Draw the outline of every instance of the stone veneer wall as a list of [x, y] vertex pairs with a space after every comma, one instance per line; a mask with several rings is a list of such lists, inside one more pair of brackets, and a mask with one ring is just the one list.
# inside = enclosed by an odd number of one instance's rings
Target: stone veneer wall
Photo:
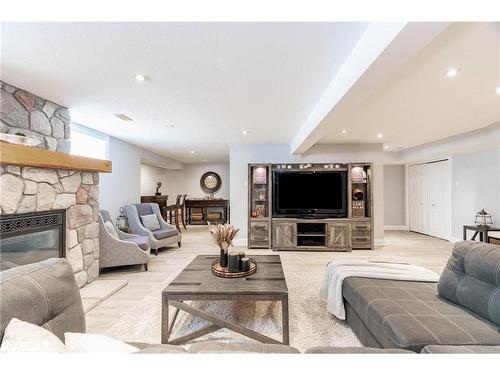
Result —
[[66, 209], [66, 257], [74, 270], [77, 283], [81, 287], [97, 278], [99, 271], [99, 249], [98, 200], [99, 192], [98, 187], [99, 177], [97, 173], [62, 170], [56, 170], [8, 165], [1, 165], [0, 170], [0, 214], [27, 213], [57, 209]]
[[40, 139], [42, 142], [37, 147], [43, 148], [54, 151], [70, 153], [70, 115], [68, 109], [52, 102], [39, 97], [26, 91], [10, 85], [0, 80], [0, 132], [13, 134], [17, 133], [21, 133], [29, 137]]
[[[66, 257], [74, 270], [77, 283], [81, 287], [97, 278], [99, 271], [99, 260], [98, 189], [99, 177], [97, 173], [48, 169], [10, 165], [0, 165], [0, 214], [28, 213], [56, 209], [66, 209]], [[0, 132], [13, 134], [17, 132], [42, 140], [38, 147], [61, 152], [70, 153], [70, 115], [68, 109], [52, 102], [0, 81]]]

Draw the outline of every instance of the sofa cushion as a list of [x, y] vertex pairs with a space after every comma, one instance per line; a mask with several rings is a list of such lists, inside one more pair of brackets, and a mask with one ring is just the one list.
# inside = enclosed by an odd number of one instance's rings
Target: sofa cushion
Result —
[[66, 351], [73, 353], [107, 353], [126, 354], [138, 352], [138, 348], [108, 336], [88, 333], [78, 333], [66, 332], [65, 337]]
[[155, 231], [160, 229], [161, 227], [158, 218], [156, 214], [152, 214], [148, 215], [140, 215], [141, 221], [144, 227], [151, 231]]
[[156, 344], [140, 342], [129, 342], [129, 344], [141, 350], [133, 354], [184, 354], [188, 352], [181, 346], [165, 344]]
[[436, 345], [428, 345], [422, 349], [421, 353], [428, 354], [473, 354], [500, 354], [500, 346], [482, 346], [478, 345], [460, 346]]
[[396, 348], [407, 349], [419, 352], [425, 345], [432, 344], [455, 345], [500, 345], [500, 334], [499, 327], [488, 321], [464, 309], [441, 298], [437, 294], [437, 283], [400, 281], [352, 277], [346, 279], [343, 284], [343, 295], [346, 301], [350, 304], [361, 320], [383, 348]]
[[154, 231], [152, 231], [154, 237], [158, 240], [159, 240], [175, 236], [179, 234], [178, 230], [174, 227], [169, 226], [167, 228]]
[[140, 204], [134, 204], [135, 208], [136, 207], [138, 215], [141, 216], [146, 215], [153, 214], [153, 210], [151, 204], [149, 203], [142, 203]]
[[6, 327], [3, 339], [0, 348], [0, 353], [28, 353], [33, 352], [56, 353], [62, 353], [67, 351], [64, 344], [58, 337], [48, 330], [33, 324], [14, 318], [13, 318]]
[[149, 237], [143, 236], [133, 236], [135, 237], [131, 237], [124, 240], [127, 242], [132, 242], [136, 244], [140, 248], [145, 251], [147, 251], [149, 244]]
[[205, 342], [201, 342], [191, 345], [188, 350], [189, 353], [233, 353], [237, 354], [246, 353], [253, 353], [298, 354], [301, 352], [297, 349], [287, 345], [246, 342], [238, 343], [226, 343], [213, 341], [207, 341]]
[[452, 253], [441, 275], [438, 285], [438, 291], [440, 296], [452, 302], [476, 313], [500, 326], [500, 246], [479, 242], [465, 241], [456, 243]]
[[416, 354], [412, 351], [400, 349], [385, 349], [366, 347], [340, 347], [324, 346], [319, 347], [314, 347], [306, 349], [304, 353], [309, 354]]
[[45, 328], [49, 330], [63, 341], [65, 332], [85, 332], [85, 318], [78, 286], [75, 280], [73, 271], [66, 259], [54, 258], [40, 262], [21, 266], [0, 272], [0, 340], [1, 342], [6, 326], [13, 317]]
[[114, 226], [110, 221], [106, 221], [104, 224], [104, 226], [109, 234], [109, 235], [115, 239], [119, 239], [119, 236], [117, 232], [115, 227]]

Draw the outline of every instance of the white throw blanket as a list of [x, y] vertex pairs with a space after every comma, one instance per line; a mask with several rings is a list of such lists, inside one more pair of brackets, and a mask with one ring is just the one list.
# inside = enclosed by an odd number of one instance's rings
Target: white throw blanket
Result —
[[327, 301], [327, 310], [338, 318], [344, 320], [345, 314], [342, 292], [343, 281], [348, 277], [360, 277], [395, 280], [410, 281], [433, 282], [437, 282], [439, 278], [439, 274], [419, 266], [407, 264], [376, 262], [345, 260], [334, 260], [328, 264], [326, 270], [320, 289], [320, 297]]

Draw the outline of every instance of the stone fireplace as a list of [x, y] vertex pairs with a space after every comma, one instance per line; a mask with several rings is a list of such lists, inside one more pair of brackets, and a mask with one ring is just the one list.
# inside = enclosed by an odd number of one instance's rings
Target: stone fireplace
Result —
[[[56, 168], [42, 168], [25, 164], [20, 165], [6, 163], [3, 158], [0, 170], [0, 213], [2, 223], [17, 223], [24, 218], [43, 213], [49, 215], [63, 212], [65, 237], [58, 243], [65, 247], [60, 251], [47, 251], [47, 255], [65, 256], [73, 268], [78, 285], [81, 287], [97, 278], [99, 273], [99, 232], [98, 217], [99, 177], [98, 172]], [[70, 153], [69, 111], [63, 107], [0, 81], [1, 89], [1, 133], [20, 133], [42, 140], [40, 147], [53, 151], [49, 156], [56, 158], [59, 153]], [[59, 240], [54, 232], [49, 231], [41, 239], [39, 235], [36, 240], [49, 249]], [[0, 233], [3, 238], [14, 238], [13, 232]], [[21, 258], [28, 261], [30, 256], [17, 254]], [[26, 153], [30, 152], [30, 148], [25, 147]], [[6, 229], [7, 225], [2, 225], [2, 230]], [[38, 253], [36, 257], [44, 256]], [[35, 233], [29, 230], [28, 234]], [[27, 245], [22, 243], [17, 246]]]

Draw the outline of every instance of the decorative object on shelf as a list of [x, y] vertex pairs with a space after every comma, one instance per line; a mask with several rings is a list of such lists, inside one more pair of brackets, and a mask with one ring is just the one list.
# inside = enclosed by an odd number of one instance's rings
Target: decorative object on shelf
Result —
[[124, 207], [120, 207], [120, 213], [116, 220], [116, 228], [124, 232], [127, 232], [128, 228], [128, 221], [124, 211]]
[[156, 190], [155, 195], [157, 196], [161, 196], [161, 194], [159, 190], [160, 189], [162, 185], [160, 181], [158, 181], [156, 185]]
[[231, 245], [232, 247], [232, 242], [239, 230], [232, 225], [228, 224], [224, 224], [212, 225], [209, 223], [209, 232], [211, 233], [214, 240], [220, 249], [220, 258], [219, 262], [221, 267], [227, 267], [228, 261], [228, 250]]
[[36, 138], [28, 137], [25, 134], [18, 132], [14, 134], [0, 133], [0, 141], [3, 141], [8, 143], [22, 145], [31, 147], [39, 145], [42, 141]]
[[266, 184], [267, 182], [267, 171], [265, 167], [258, 167], [253, 169], [253, 175], [252, 180], [254, 184]]
[[240, 278], [247, 277], [253, 274], [257, 271], [257, 265], [256, 261], [250, 258], [244, 258], [245, 266], [246, 271], [242, 270], [235, 272], [229, 272], [228, 268], [220, 266], [220, 260], [216, 260], [212, 262], [211, 269], [213, 274], [218, 277], [225, 278]]
[[265, 205], [256, 205], [255, 207], [256, 217], [260, 218], [265, 217], [266, 217], [266, 209]]
[[480, 227], [489, 227], [493, 225], [493, 223], [491, 215], [487, 213], [484, 209], [483, 209], [476, 213], [475, 224], [476, 225]]
[[202, 190], [213, 197], [213, 194], [217, 192], [220, 188], [222, 183], [221, 178], [217, 173], [213, 172], [210, 171], [203, 174], [200, 180], [200, 185]]
[[354, 183], [365, 183], [367, 179], [367, 176], [366, 171], [364, 171], [363, 167], [353, 167], [351, 170], [351, 181]]

